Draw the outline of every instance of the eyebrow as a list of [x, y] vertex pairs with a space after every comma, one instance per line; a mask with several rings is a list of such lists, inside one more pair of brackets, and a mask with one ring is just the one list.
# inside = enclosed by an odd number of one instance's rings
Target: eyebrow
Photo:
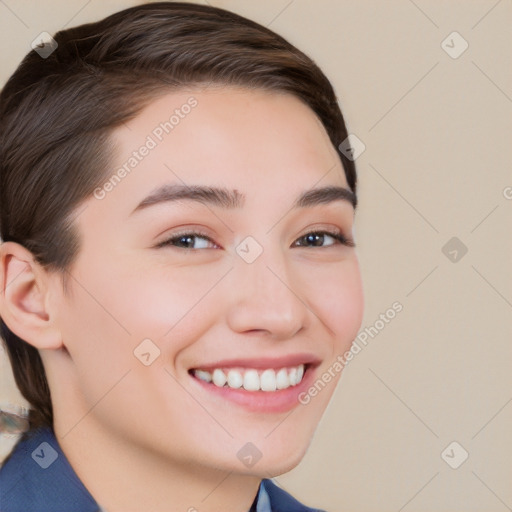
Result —
[[[241, 208], [245, 201], [245, 196], [236, 189], [231, 190], [226, 188], [194, 185], [166, 184], [153, 191], [139, 203], [132, 213], [145, 209], [153, 205], [181, 200], [190, 200], [206, 205], [212, 205], [228, 209]], [[352, 191], [346, 188], [337, 186], [329, 186], [320, 188], [315, 188], [304, 191], [294, 202], [292, 209], [302, 208], [331, 203], [335, 201], [345, 201], [350, 203], [355, 210], [357, 203], [357, 197]]]

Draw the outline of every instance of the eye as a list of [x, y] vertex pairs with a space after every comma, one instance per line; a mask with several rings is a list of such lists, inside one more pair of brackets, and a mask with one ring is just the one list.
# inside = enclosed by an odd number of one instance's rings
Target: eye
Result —
[[294, 246], [319, 247], [326, 247], [339, 244], [351, 247], [355, 247], [355, 244], [353, 240], [347, 237], [343, 233], [336, 231], [330, 231], [322, 230], [320, 231], [313, 231], [306, 234], [299, 238], [294, 244]]
[[[353, 240], [347, 237], [343, 233], [336, 231], [318, 230], [307, 233], [299, 238], [292, 246], [298, 247], [327, 247], [337, 245], [344, 245], [350, 247], [355, 247]], [[156, 248], [170, 246], [182, 249], [190, 249], [195, 250], [216, 248], [220, 248], [209, 236], [203, 233], [191, 231], [177, 234], [157, 244]]]
[[217, 244], [207, 235], [199, 232], [186, 232], [175, 235], [172, 237], [159, 243], [156, 247], [174, 246], [175, 247], [185, 249], [191, 249], [196, 250], [200, 249], [217, 248]]

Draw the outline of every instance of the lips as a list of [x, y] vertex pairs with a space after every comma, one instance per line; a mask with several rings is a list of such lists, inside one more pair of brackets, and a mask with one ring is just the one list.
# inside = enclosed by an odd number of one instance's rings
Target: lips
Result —
[[279, 358], [239, 359], [226, 360], [202, 364], [190, 369], [188, 373], [199, 388], [223, 401], [227, 400], [254, 412], [283, 412], [299, 405], [298, 396], [310, 383], [314, 377], [316, 367], [321, 364], [321, 360], [308, 354], [297, 354]]

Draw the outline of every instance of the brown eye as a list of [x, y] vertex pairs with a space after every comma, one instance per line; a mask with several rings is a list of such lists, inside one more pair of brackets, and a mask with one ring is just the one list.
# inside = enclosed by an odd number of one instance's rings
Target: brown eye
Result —
[[175, 235], [172, 237], [165, 240], [157, 245], [157, 248], [169, 246], [179, 248], [196, 250], [213, 248], [217, 245], [211, 240], [211, 238], [204, 234], [196, 232], [188, 232]]
[[327, 247], [340, 244], [352, 247], [355, 246], [354, 242], [346, 237], [341, 232], [321, 231], [313, 231], [302, 236], [295, 242], [296, 246], [317, 247]]

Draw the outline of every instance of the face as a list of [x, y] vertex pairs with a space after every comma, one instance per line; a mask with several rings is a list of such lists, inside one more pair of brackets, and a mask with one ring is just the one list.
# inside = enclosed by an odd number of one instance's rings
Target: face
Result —
[[[348, 349], [360, 326], [363, 312], [362, 288], [356, 252], [352, 246], [354, 213], [341, 163], [324, 129], [311, 110], [294, 97], [268, 92], [221, 88], [206, 91], [174, 92], [155, 100], [137, 117], [114, 132], [115, 162], [110, 176], [80, 208], [76, 221], [83, 245], [70, 271], [70, 295], [55, 292], [57, 321], [67, 351], [52, 363], [50, 383], [66, 378], [66, 387], [56, 385], [56, 422], [61, 434], [79, 435], [93, 429], [181, 464], [192, 464], [263, 476], [280, 474], [299, 463], [334, 389], [340, 373], [331, 371], [334, 361]], [[306, 405], [299, 400], [330, 368], [332, 377]], [[249, 457], [262, 457], [253, 466]]]

